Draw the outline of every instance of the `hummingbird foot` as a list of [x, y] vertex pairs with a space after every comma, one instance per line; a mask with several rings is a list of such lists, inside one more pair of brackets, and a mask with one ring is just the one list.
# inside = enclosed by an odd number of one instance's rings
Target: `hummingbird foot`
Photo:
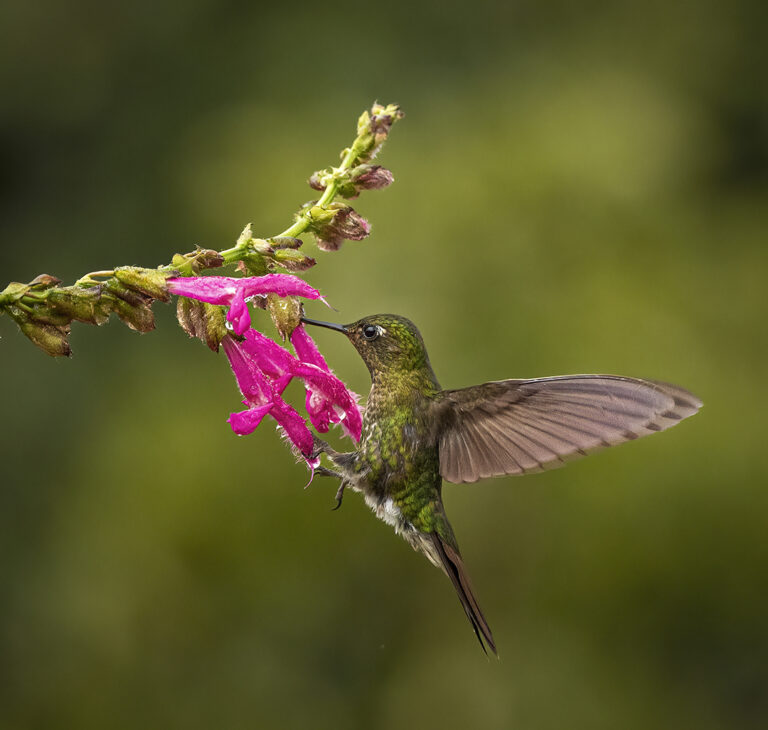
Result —
[[341, 507], [343, 499], [344, 493], [345, 488], [347, 484], [346, 480], [342, 479], [341, 483], [339, 487], [335, 496], [336, 505], [332, 509], [332, 511], [336, 511]]
[[341, 479], [343, 480], [343, 475], [333, 470], [323, 466], [319, 466], [315, 468], [315, 474], [319, 476], [329, 477]]

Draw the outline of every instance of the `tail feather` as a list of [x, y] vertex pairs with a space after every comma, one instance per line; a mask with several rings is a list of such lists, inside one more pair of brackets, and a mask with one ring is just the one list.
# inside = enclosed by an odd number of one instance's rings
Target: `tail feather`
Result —
[[452, 582], [468, 618], [483, 650], [487, 653], [486, 644], [494, 654], [498, 656], [496, 647], [491, 630], [474, 596], [468, 574], [457, 550], [441, 538], [436, 532], [428, 534], [441, 563], [441, 566]]

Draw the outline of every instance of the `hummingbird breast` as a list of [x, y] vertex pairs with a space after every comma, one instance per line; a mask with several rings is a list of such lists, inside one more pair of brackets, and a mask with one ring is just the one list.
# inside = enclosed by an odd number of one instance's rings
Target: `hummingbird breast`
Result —
[[437, 443], [431, 436], [429, 398], [421, 393], [408, 393], [406, 397], [392, 397], [391, 392], [385, 395], [374, 386], [369, 396], [363, 420], [363, 431], [355, 467], [356, 476], [355, 485], [364, 495], [367, 503], [377, 516], [408, 539], [411, 531], [430, 531], [429, 520], [430, 507], [439, 503], [441, 483]]

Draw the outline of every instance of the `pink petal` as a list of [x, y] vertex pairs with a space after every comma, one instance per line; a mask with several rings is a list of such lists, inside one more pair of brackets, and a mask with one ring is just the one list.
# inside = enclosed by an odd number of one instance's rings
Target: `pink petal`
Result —
[[[309, 392], [306, 404], [310, 419], [317, 428], [322, 431], [327, 431], [327, 427], [321, 428], [326, 422], [340, 423], [344, 432], [356, 441], [360, 439], [362, 427], [362, 415], [355, 395], [347, 389], [343, 382], [334, 375], [308, 363], [300, 363], [294, 371], [295, 375], [303, 379]], [[342, 411], [342, 417], [336, 413], [332, 406], [338, 406]]]
[[310, 299], [321, 299], [321, 293], [296, 276], [285, 274], [268, 274], [263, 276], [234, 279], [239, 287], [243, 290], [245, 297], [274, 293], [283, 296], [295, 295]]
[[272, 410], [271, 414], [281, 427], [286, 437], [299, 451], [309, 463], [309, 457], [312, 453], [314, 449], [314, 437], [303, 419], [295, 409], [280, 399], [279, 399]]
[[325, 360], [311, 337], [307, 332], [303, 324], [300, 324], [289, 337], [299, 359], [305, 363], [309, 363], [329, 372], [331, 371]]
[[289, 352], [269, 338], [256, 330], [250, 329], [245, 332], [245, 339], [242, 346], [250, 359], [267, 375], [273, 378], [279, 378], [287, 374], [292, 375], [297, 361]]
[[226, 318], [232, 325], [233, 330], [236, 335], [240, 336], [250, 328], [251, 322], [250, 313], [244, 295], [242, 288], [237, 290], [232, 299]]
[[264, 374], [248, 356], [243, 343], [238, 341], [228, 335], [221, 341], [241, 392], [246, 398], [247, 403], [255, 405], [262, 405], [271, 401], [273, 397], [272, 387]]
[[168, 279], [169, 290], [174, 294], [193, 298], [215, 304], [227, 304], [238, 290], [242, 291], [245, 298], [273, 293], [282, 296], [294, 295], [312, 299], [321, 299], [321, 293], [296, 276], [287, 274], [268, 274], [263, 276], [237, 278], [218, 276], [180, 277]]
[[263, 418], [273, 407], [272, 402], [265, 405], [253, 407], [244, 411], [232, 413], [227, 420], [236, 434], [241, 435], [246, 435], [252, 433], [258, 426], [261, 422]]
[[237, 290], [237, 283], [241, 280], [229, 277], [212, 276], [204, 276], [200, 277], [180, 277], [168, 279], [168, 288], [171, 293], [182, 296], [213, 304], [223, 305], [229, 303]]

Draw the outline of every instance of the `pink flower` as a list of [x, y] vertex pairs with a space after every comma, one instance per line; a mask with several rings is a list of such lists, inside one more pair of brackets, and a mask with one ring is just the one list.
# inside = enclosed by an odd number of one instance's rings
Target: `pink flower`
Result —
[[299, 360], [305, 365], [311, 365], [314, 369], [303, 375], [307, 392], [305, 406], [311, 421], [318, 431], [327, 433], [330, 423], [339, 423], [347, 435], [355, 441], [360, 441], [362, 426], [362, 418], [360, 409], [357, 403], [358, 396], [346, 388], [342, 382], [334, 376], [316, 345], [303, 326], [301, 325], [295, 329], [290, 338]]
[[296, 276], [281, 274], [268, 274], [263, 276], [238, 278], [218, 276], [184, 277], [168, 279], [168, 288], [171, 293], [218, 305], [229, 305], [227, 317], [235, 334], [242, 335], [250, 326], [250, 315], [246, 300], [255, 296], [263, 296], [273, 293], [283, 297], [293, 295], [313, 299], [323, 299], [318, 291]]
[[[253, 355], [255, 349], [259, 349], [259, 344], [247, 335], [242, 342], [228, 336], [221, 341], [244, 399], [247, 410], [231, 414], [228, 420], [234, 432], [240, 435], [246, 435], [253, 432], [267, 414], [271, 415], [282, 429], [290, 443], [296, 447], [312, 469], [319, 465], [319, 458], [313, 459], [314, 437], [299, 413], [282, 399], [281, 394], [291, 377], [283, 383], [278, 380], [274, 382], [262, 371]], [[272, 343], [276, 349], [282, 349], [277, 344]], [[254, 329], [247, 333], [255, 333]]]
[[254, 329], [247, 329], [242, 342], [230, 336], [225, 337], [222, 343], [243, 396], [247, 410], [232, 414], [228, 420], [235, 433], [242, 435], [250, 433], [260, 424], [266, 414], [272, 416], [283, 430], [288, 440], [297, 448], [312, 469], [319, 464], [319, 459], [313, 459], [314, 437], [303, 419], [294, 408], [283, 400], [282, 394], [293, 377], [303, 379], [307, 390], [306, 405], [310, 420], [318, 431], [327, 432], [331, 423], [339, 423], [347, 435], [358, 441], [361, 435], [362, 417], [355, 397], [330, 370], [309, 336], [299, 327], [291, 338], [301, 359], [296, 358], [276, 343]]

